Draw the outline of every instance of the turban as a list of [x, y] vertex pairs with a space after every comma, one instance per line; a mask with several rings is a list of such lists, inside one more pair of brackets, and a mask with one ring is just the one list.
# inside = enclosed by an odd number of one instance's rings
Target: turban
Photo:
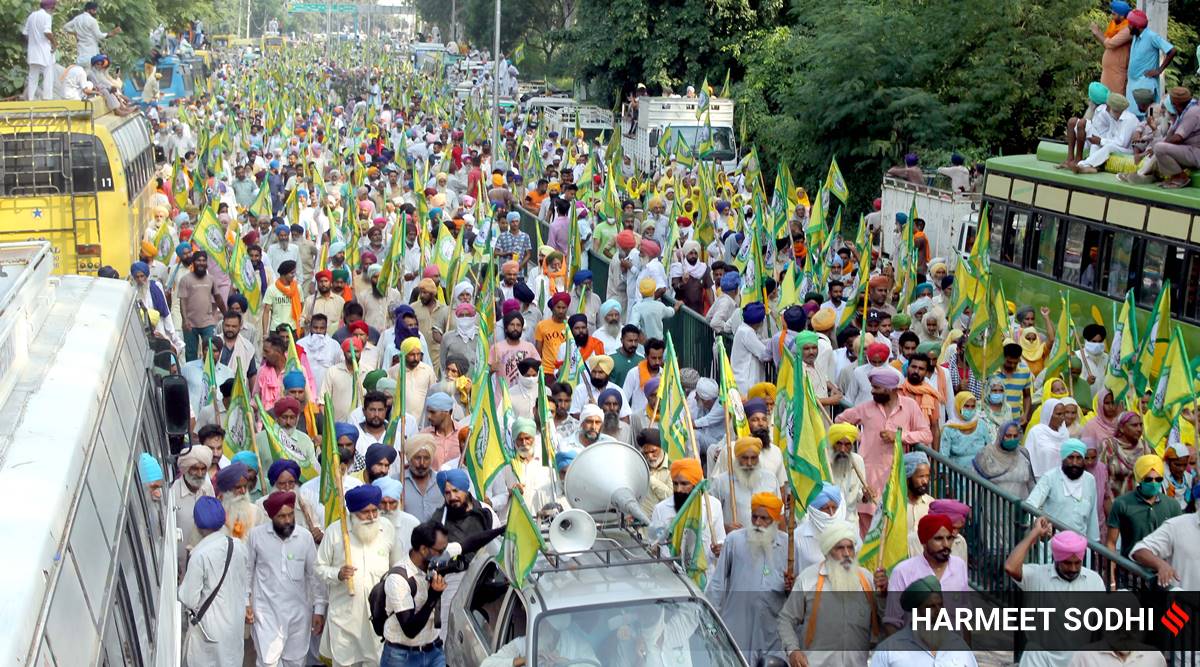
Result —
[[189, 251], [191, 250], [191, 244], [187, 242], [181, 242], [176, 246], [175, 251], [176, 255], [181, 258]]
[[389, 498], [395, 500], [401, 500], [403, 492], [403, 485], [400, 481], [387, 476], [383, 476], [375, 480], [371, 484], [380, 489], [383, 498]]
[[822, 554], [828, 555], [838, 544], [846, 540], [850, 540], [853, 544], [858, 536], [858, 531], [857, 527], [844, 520], [838, 520], [833, 522], [822, 531], [818, 537], [818, 545]]
[[839, 507], [842, 503], [842, 494], [839, 486], [828, 482], [823, 482], [820, 490], [808, 505], [811, 508], [819, 509], [832, 502]]
[[648, 277], [640, 280], [638, 286], [639, 293], [644, 297], [649, 297], [654, 294], [657, 286], [655, 280], [652, 278]]
[[357, 320], [346, 325], [347, 330], [352, 334], [369, 334], [370, 327], [365, 320]]
[[351, 442], [356, 444], [359, 436], [359, 429], [355, 425], [344, 422], [335, 422], [335, 437], [340, 440], [343, 437], [349, 438]]
[[879, 367], [872, 370], [868, 373], [868, 380], [871, 385], [890, 390], [897, 388], [900, 382], [900, 377], [894, 370], [884, 367]]
[[883, 275], [877, 275], [869, 279], [868, 286], [871, 288], [883, 288], [889, 286], [889, 279]]
[[916, 353], [922, 355], [927, 355], [932, 352], [940, 352], [942, 343], [937, 341], [927, 341], [917, 346]]
[[885, 343], [878, 342], [869, 344], [866, 349], [867, 360], [877, 362], [884, 362], [890, 355], [890, 347]]
[[832, 329], [836, 323], [836, 315], [834, 310], [830, 308], [821, 308], [811, 319], [812, 329], [818, 331], [824, 331]]
[[835, 443], [845, 439], [850, 440], [852, 443], [858, 440], [859, 434], [858, 428], [852, 424], [844, 423], [834, 423], [829, 426], [827, 433], [829, 443]]
[[240, 463], [257, 472], [258, 470], [258, 457], [255, 451], [244, 450], [237, 453], [231, 460], [233, 462]]
[[341, 347], [344, 354], [348, 353], [353, 346], [355, 354], [360, 356], [364, 346], [362, 341], [355, 337], [351, 336], [342, 341]]
[[155, 482], [162, 481], [164, 478], [161, 466], [155, 458], [149, 453], [144, 452], [140, 454], [138, 464], [139, 476], [142, 484], [145, 485]]
[[288, 491], [275, 491], [266, 497], [263, 502], [264, 508], [268, 516], [273, 519], [283, 507], [288, 506], [294, 507], [296, 502], [296, 497], [295, 493]]
[[942, 514], [929, 513], [918, 522], [917, 531], [918, 538], [921, 544], [927, 543], [940, 529], [945, 528], [948, 532], [952, 530], [952, 521], [950, 517]]
[[524, 434], [536, 437], [537, 431], [537, 425], [532, 419], [524, 417], [519, 417], [513, 420], [512, 431], [514, 437], [519, 434]]
[[397, 381], [391, 378], [383, 377], [377, 382], [375, 390], [387, 394], [393, 394], [397, 386]]
[[736, 272], [730, 271], [725, 273], [722, 277], [720, 286], [722, 291], [731, 293], [737, 291], [740, 286], [740, 275]]
[[377, 263], [378, 259], [375, 254], [368, 251], [360, 253], [360, 261], [361, 265], [365, 266], [369, 266]]
[[739, 457], [745, 453], [752, 452], [755, 454], [760, 454], [762, 450], [762, 443], [759, 438], [752, 436], [744, 436], [737, 438], [734, 447], [734, 454]]
[[589, 270], [578, 270], [573, 277], [573, 284], [577, 286], [581, 286], [587, 281], [593, 279], [593, 273]]
[[[1146, 88], [1137, 88], [1132, 91], [1132, 96], [1134, 101], [1139, 107], [1148, 105], [1154, 102], [1155, 98], [1155, 94], [1153, 90]], [[1085, 336], [1085, 340], [1090, 339], [1090, 337]]]
[[193, 519], [196, 529], [214, 531], [225, 525], [225, 511], [220, 501], [210, 496], [204, 496], [197, 499], [193, 509]]
[[[931, 296], [934, 290], [934, 285], [930, 282], [926, 281], [916, 285], [915, 292], [918, 296]], [[940, 264], [941, 268], [945, 269], [945, 264]], [[932, 272], [934, 268], [932, 265], [929, 270]]]
[[1123, 0], [1115, 0], [1110, 4], [1110, 9], [1112, 13], [1123, 17], [1127, 16], [1131, 10], [1131, 5]]
[[587, 326], [587, 316], [582, 313], [577, 313], [567, 318], [567, 325], [569, 328], [573, 328], [575, 324], [582, 322]]
[[548, 305], [552, 307], [559, 303], [569, 306], [571, 301], [570, 295], [566, 292], [557, 292], [548, 300]]
[[301, 469], [298, 463], [294, 461], [286, 459], [278, 459], [272, 463], [267, 472], [267, 479], [271, 486], [274, 486], [282, 473], [289, 472], [295, 481], [300, 482]]
[[476, 310], [472, 303], [458, 303], [454, 308], [454, 315], [457, 317], [472, 317], [476, 315]]
[[1063, 461], [1072, 454], [1077, 453], [1081, 456], [1086, 456], [1087, 446], [1081, 440], [1074, 438], [1070, 438], [1064, 442], [1060, 447], [1060, 456]]
[[130, 270], [130, 275], [132, 275], [140, 273], [144, 275], [149, 275], [149, 265], [145, 262], [140, 261], [132, 263]]
[[1190, 457], [1190, 450], [1184, 443], [1174, 443], [1167, 446], [1164, 451], [1164, 458], [1171, 458], [1176, 459]]
[[815, 332], [806, 330], [801, 332], [796, 336], [795, 341], [796, 345], [800, 347], [811, 345], [819, 345], [819, 337]]
[[350, 273], [348, 269], [344, 268], [339, 268], [331, 271], [332, 278], [335, 280], [339, 280], [344, 283], [350, 283]]
[[428, 395], [425, 402], [426, 409], [441, 411], [449, 411], [453, 409], [454, 405], [454, 400], [449, 394], [439, 391]]
[[514, 260], [510, 260], [503, 263], [501, 267], [502, 272], [515, 272], [519, 271], [519, 264]]
[[784, 310], [783, 317], [786, 328], [791, 331], [800, 332], [804, 330], [807, 320], [807, 316], [802, 307], [796, 306], [791, 306]]
[[642, 255], [652, 258], [657, 256], [660, 250], [659, 244], [653, 240], [648, 238], [644, 238], [640, 241], [639, 250]]
[[193, 466], [199, 463], [207, 467], [212, 464], [212, 449], [205, 446], [191, 446], [185, 452], [180, 454], [178, 461], [179, 468], [184, 471]]
[[601, 319], [610, 312], [616, 312], [621, 315], [621, 307], [620, 302], [615, 299], [610, 299], [602, 303], [598, 311], [598, 315]]
[[382, 379], [386, 377], [386, 371], [379, 369], [368, 372], [364, 378], [363, 382], [364, 388], [368, 391], [375, 391], [378, 383]]
[[898, 329], [902, 329], [909, 326], [912, 321], [911, 315], [904, 313], [897, 313], [892, 318], [893, 325]]
[[636, 238], [634, 234], [631, 230], [623, 230], [616, 235], [616, 245], [620, 248], [627, 251], [632, 250], [636, 244]]
[[227, 492], [232, 490], [245, 479], [248, 469], [244, 464], [237, 462], [230, 465], [218, 471], [216, 478], [216, 489], [222, 493]]
[[653, 395], [657, 394], [660, 384], [660, 378], [656, 376], [647, 381], [643, 388], [644, 395], [648, 398]]
[[748, 399], [762, 398], [774, 400], [777, 395], [777, 389], [775, 384], [768, 382], [760, 382], [751, 387], [747, 394]]
[[745, 412], [748, 417], [757, 414], [767, 414], [768, 412], [766, 402], [762, 399], [757, 398], [748, 400], [744, 404], [744, 408]]
[[1110, 92], [1106, 99], [1106, 105], [1112, 110], [1117, 112], [1118, 114], [1129, 108], [1129, 100], [1124, 96], [1114, 92]]
[[1062, 561], [1072, 556], [1083, 557], [1087, 549], [1087, 539], [1081, 534], [1071, 531], [1061, 531], [1054, 535], [1050, 542], [1050, 546], [1053, 560], [1057, 562]]
[[469, 478], [465, 470], [459, 469], [452, 469], [438, 472], [436, 476], [436, 482], [440, 491], [445, 494], [447, 484], [451, 485], [459, 490], [466, 491], [470, 491], [470, 485]]
[[1165, 474], [1164, 469], [1164, 462], [1162, 458], [1153, 454], [1147, 454], [1136, 459], [1133, 468], [1134, 476], [1137, 481], [1142, 481], [1150, 471], [1157, 471], [1160, 476]]
[[1131, 27], [1142, 29], [1146, 28], [1148, 24], [1148, 16], [1141, 10], [1131, 10], [1126, 17]]
[[298, 389], [304, 388], [306, 384], [306, 380], [302, 371], [290, 371], [285, 373], [282, 379], [282, 385], [285, 390]]
[[567, 469], [571, 463], [577, 456], [576, 452], [572, 450], [569, 450], [558, 453], [555, 457], [555, 463], [557, 471], [561, 473]]
[[591, 403], [587, 403], [582, 407], [580, 415], [580, 422], [584, 421], [591, 417], [603, 418], [603, 412], [597, 404]]
[[[274, 233], [279, 234], [285, 234], [290, 233], [291, 230], [289, 226], [284, 224], [280, 224], [275, 227]], [[294, 262], [293, 265], [294, 268]]]
[[289, 411], [299, 414], [301, 410], [300, 403], [295, 399], [289, 396], [284, 396], [276, 401], [272, 409], [276, 417], [278, 417]]
[[142, 256], [152, 259], [157, 256], [157, 249], [153, 243], [143, 240], [140, 245], [140, 251]]
[[419, 290], [431, 292], [436, 292], [437, 288], [435, 281], [431, 278], [423, 278], [419, 281], [417, 286]]
[[955, 522], [960, 521], [965, 522], [969, 517], [971, 513], [971, 507], [963, 503], [953, 499], [939, 499], [932, 502], [929, 509], [929, 513], [944, 515], [950, 518]]
[[904, 454], [903, 461], [906, 479], [914, 475], [918, 467], [922, 465], [929, 466], [930, 462], [928, 456], [923, 452], [915, 451]]
[[597, 355], [592, 355], [587, 362], [589, 369], [602, 371], [606, 375], [610, 375], [614, 367], [615, 363], [611, 356], [601, 354]]
[[719, 386], [714, 379], [706, 378], [701, 378], [698, 382], [696, 386], [695, 392], [698, 397], [705, 400], [711, 400], [716, 399], [719, 393]]
[[346, 509], [350, 512], [355, 513], [362, 511], [370, 506], [380, 506], [382, 499], [382, 490], [378, 487], [371, 485], [364, 484], [356, 487], [345, 492]]
[[698, 484], [703, 478], [703, 473], [702, 468], [698, 459], [690, 457], [685, 457], [672, 462], [670, 466], [670, 474], [672, 478], [681, 476], [691, 484]]
[[365, 465], [369, 468], [377, 463], [386, 459], [389, 465], [393, 463], [397, 457], [397, 451], [391, 446], [381, 443], [374, 443], [368, 447], [365, 456]]
[[534, 294], [531, 288], [524, 282], [517, 282], [513, 288], [513, 297], [523, 303], [532, 303], [534, 299]]
[[765, 318], [765, 306], [760, 302], [753, 302], [746, 305], [743, 310], [743, 320], [748, 324], [753, 325], [761, 323]]
[[616, 398], [619, 403], [622, 402], [623, 397], [619, 389], [610, 387], [600, 392], [600, 393], [597, 397], [597, 404], [602, 405], [610, 398]]
[[316, 280], [319, 280], [323, 278], [327, 280], [332, 281], [333, 277], [332, 271], [326, 269], [316, 272], [315, 277]]
[[402, 341], [400, 345], [400, 350], [402, 354], [406, 356], [411, 353], [421, 351], [421, 346], [420, 339], [415, 336], [410, 336]]
[[685, 256], [695, 253], [699, 254], [700, 250], [700, 245], [697, 241], [689, 240], [683, 244], [682, 251]]
[[406, 456], [410, 459], [417, 454], [424, 452], [428, 454], [432, 457], [436, 454], [437, 442], [431, 433], [419, 433], [405, 439], [404, 448]]
[[685, 367], [680, 370], [680, 383], [685, 391], [686, 392], [693, 390], [696, 386], [700, 379], [699, 373], [695, 368]]
[[750, 502], [751, 510], [762, 508], [766, 509], [773, 521], [777, 522], [781, 520], [783, 504], [782, 500], [774, 492], [760, 492], [752, 495]]
[[901, 606], [904, 611], [911, 611], [922, 606], [934, 594], [941, 594], [942, 590], [941, 584], [937, 577], [932, 574], [912, 582], [903, 592], [900, 598]]

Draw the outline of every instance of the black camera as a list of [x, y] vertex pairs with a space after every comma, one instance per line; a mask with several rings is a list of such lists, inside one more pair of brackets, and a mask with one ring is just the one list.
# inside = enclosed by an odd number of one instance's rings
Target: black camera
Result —
[[431, 580], [435, 573], [444, 577], [449, 574], [464, 572], [468, 566], [468, 562], [459, 556], [452, 556], [447, 554], [443, 554], [430, 559], [427, 563], [425, 574], [427, 580]]

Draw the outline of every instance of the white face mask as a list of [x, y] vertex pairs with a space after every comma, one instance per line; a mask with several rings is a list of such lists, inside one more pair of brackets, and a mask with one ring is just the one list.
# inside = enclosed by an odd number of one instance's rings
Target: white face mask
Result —
[[538, 378], [535, 376], [531, 377], [521, 376], [518, 379], [518, 385], [527, 390], [532, 390], [536, 389], [536, 385]]
[[1085, 352], [1089, 355], [1097, 356], [1105, 353], [1104, 342], [1098, 342], [1088, 341], [1084, 343]]

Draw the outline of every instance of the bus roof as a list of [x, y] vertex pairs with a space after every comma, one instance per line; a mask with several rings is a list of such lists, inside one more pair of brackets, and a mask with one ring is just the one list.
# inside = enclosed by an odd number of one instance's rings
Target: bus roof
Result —
[[1044, 141], [1039, 144], [1036, 154], [995, 157], [986, 161], [987, 170], [1010, 175], [1016, 175], [1064, 185], [1073, 189], [1097, 191], [1130, 199], [1158, 203], [1200, 212], [1200, 188], [1190, 187], [1169, 190], [1153, 185], [1141, 185], [1125, 183], [1116, 179], [1115, 174], [1103, 173], [1087, 175], [1056, 168], [1057, 164], [1065, 160], [1065, 144]]
[[88, 101], [55, 100], [41, 101], [12, 101], [0, 102], [0, 119], [35, 118], [43, 119], [57, 117], [86, 118], [90, 116], [97, 118], [110, 114], [110, 110], [102, 97], [96, 97]]

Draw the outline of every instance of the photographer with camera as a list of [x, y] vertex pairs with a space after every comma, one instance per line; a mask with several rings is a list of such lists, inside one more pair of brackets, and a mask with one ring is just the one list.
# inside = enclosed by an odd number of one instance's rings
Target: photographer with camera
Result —
[[441, 523], [430, 520], [413, 529], [408, 556], [384, 576], [383, 585], [386, 598], [385, 608], [388, 615], [383, 628], [384, 645], [380, 667], [445, 667], [446, 663], [442, 642], [438, 637], [439, 627], [438, 606], [447, 586], [445, 580], [431, 565], [432, 561], [441, 555], [448, 545], [447, 532]]
[[435, 512], [444, 526], [449, 540], [456, 548], [460, 547], [461, 557], [457, 557], [438, 569], [446, 576], [447, 591], [443, 596], [441, 613], [444, 618], [449, 618], [449, 606], [460, 581], [475, 552], [504, 531], [496, 512], [490, 507], [474, 497], [471, 490], [472, 486], [467, 472], [461, 468], [437, 472], [436, 481], [444, 499], [444, 506], [440, 512]]

